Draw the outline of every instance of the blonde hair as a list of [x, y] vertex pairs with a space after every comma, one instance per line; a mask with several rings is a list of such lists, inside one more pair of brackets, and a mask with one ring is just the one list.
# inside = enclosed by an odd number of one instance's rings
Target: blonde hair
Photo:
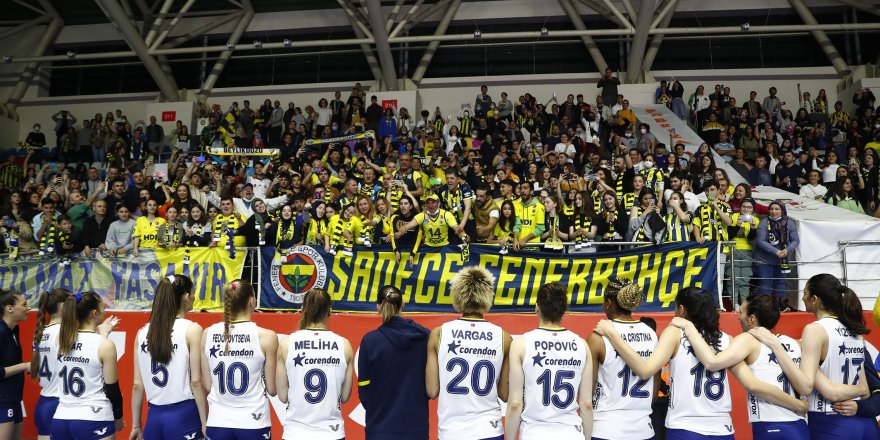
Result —
[[252, 285], [248, 281], [240, 279], [236, 279], [224, 288], [224, 309], [223, 313], [224, 333], [224, 338], [226, 342], [225, 352], [229, 352], [229, 345], [231, 321], [233, 315], [242, 312], [247, 308], [250, 298], [255, 296], [255, 292]]
[[477, 266], [470, 266], [465, 268], [455, 275], [450, 282], [450, 288], [452, 295], [452, 306], [459, 312], [463, 314], [477, 313], [481, 314], [485, 313], [492, 307], [495, 294], [495, 279], [491, 273], [485, 268]]

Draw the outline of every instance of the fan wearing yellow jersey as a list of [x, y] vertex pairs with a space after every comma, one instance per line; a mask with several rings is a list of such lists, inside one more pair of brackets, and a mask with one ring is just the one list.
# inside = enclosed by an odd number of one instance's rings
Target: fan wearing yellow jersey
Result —
[[518, 184], [518, 193], [521, 198], [513, 202], [516, 213], [516, 217], [520, 220], [521, 228], [519, 233], [513, 245], [515, 250], [519, 250], [525, 246], [532, 244], [539, 245], [541, 236], [545, 231], [545, 207], [538, 199], [533, 197], [533, 189], [532, 184], [526, 181], [523, 181]]
[[439, 198], [436, 194], [432, 194], [426, 197], [425, 204], [426, 208], [423, 212], [416, 214], [412, 221], [406, 224], [395, 233], [395, 239], [398, 239], [407, 232], [417, 227], [421, 227], [420, 233], [415, 246], [411, 254], [410, 262], [417, 251], [420, 241], [424, 240], [425, 245], [432, 248], [437, 248], [449, 245], [449, 230], [451, 230], [464, 241], [467, 239], [463, 225], [457, 224], [455, 216], [450, 212], [439, 208], [440, 203]]

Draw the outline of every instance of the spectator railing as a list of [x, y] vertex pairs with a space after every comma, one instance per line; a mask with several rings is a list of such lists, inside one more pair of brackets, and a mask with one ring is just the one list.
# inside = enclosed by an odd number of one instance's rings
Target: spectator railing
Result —
[[[872, 278], [863, 278], [851, 279], [849, 276], [848, 265], [863, 265], [880, 266], [880, 258], [873, 261], [861, 261], [849, 262], [847, 259], [846, 248], [853, 246], [880, 246], [880, 240], [847, 240], [843, 241], [838, 241], [838, 246], [840, 247], [843, 275], [841, 281], [845, 286], [851, 281], [880, 281], [880, 271], [859, 271], [859, 273], [872, 273], [876, 275]], [[880, 255], [880, 251], [878, 251], [876, 255]]]

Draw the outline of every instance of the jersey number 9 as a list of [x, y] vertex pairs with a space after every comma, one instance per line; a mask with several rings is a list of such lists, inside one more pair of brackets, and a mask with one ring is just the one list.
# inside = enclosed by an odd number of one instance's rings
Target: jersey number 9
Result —
[[312, 369], [305, 374], [303, 380], [304, 386], [307, 391], [304, 395], [304, 397], [309, 404], [317, 404], [321, 402], [326, 395], [328, 385], [326, 375], [321, 369]]

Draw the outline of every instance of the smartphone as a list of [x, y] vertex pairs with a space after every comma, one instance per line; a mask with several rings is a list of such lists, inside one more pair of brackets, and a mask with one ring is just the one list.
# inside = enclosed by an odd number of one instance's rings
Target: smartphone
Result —
[[16, 223], [17, 222], [13, 219], [7, 219], [5, 223], [5, 224], [7, 228], [12, 228]]
[[196, 159], [197, 162], [200, 163], [204, 163], [206, 159], [205, 156], [197, 156]]

